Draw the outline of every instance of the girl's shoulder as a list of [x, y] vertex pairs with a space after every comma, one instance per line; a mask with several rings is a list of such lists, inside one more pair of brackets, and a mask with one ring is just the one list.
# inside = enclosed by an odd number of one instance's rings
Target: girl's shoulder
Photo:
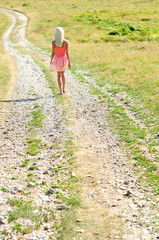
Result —
[[52, 45], [56, 46], [55, 45], [55, 40], [53, 40], [52, 43]]
[[64, 46], [68, 46], [69, 41], [66, 39], [65, 40], [64, 38], [63, 43]]

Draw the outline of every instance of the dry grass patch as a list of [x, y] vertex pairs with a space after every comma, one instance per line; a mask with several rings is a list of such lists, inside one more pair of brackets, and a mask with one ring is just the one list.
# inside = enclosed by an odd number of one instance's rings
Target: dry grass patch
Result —
[[[0, 57], [1, 61], [0, 68], [0, 92], [1, 100], [5, 98], [3, 97], [7, 95], [6, 94], [8, 87], [8, 79], [10, 79], [10, 74], [8, 64], [8, 59], [5, 51], [2, 44], [2, 39], [0, 42]], [[2, 34], [3, 34], [8, 25], [9, 24], [8, 19], [4, 14], [0, 13], [0, 38], [2, 38]]]
[[[14, 63], [13, 65], [13, 60], [8, 54], [5, 50], [2, 43], [2, 36], [4, 32], [9, 25], [9, 21], [8, 17], [4, 14], [0, 13], [0, 51], [0, 57], [1, 61], [0, 68], [0, 101], [2, 101], [6, 99], [11, 91], [13, 86], [13, 82], [14, 78], [13, 79], [13, 74], [15, 70]], [[0, 106], [1, 106], [3, 102], [0, 102]]]

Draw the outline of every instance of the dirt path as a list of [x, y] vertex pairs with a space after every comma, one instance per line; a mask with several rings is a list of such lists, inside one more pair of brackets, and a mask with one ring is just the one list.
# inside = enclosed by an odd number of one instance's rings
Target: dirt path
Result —
[[[100, 103], [95, 95], [91, 95], [87, 85], [78, 81], [70, 72], [66, 72], [67, 84], [67, 95], [70, 102], [63, 105], [70, 109], [66, 115], [68, 125], [64, 124], [62, 114], [63, 110], [61, 105], [57, 102], [55, 97], [52, 93], [42, 71], [29, 55], [23, 55], [16, 50], [15, 46], [22, 46], [47, 64], [49, 64], [49, 57], [45, 54], [38, 52], [34, 46], [25, 39], [25, 28], [27, 25], [27, 18], [21, 13], [5, 10], [0, 10], [7, 14], [12, 20], [12, 25], [5, 34], [3, 40], [5, 47], [14, 58], [17, 68], [17, 77], [12, 97], [8, 102], [8, 106], [4, 109], [2, 113], [8, 113], [0, 127], [1, 147], [0, 153], [1, 169], [0, 188], [4, 190], [1, 191], [0, 220], [4, 223], [0, 227], [0, 231], [7, 229], [9, 235], [4, 239], [18, 239], [19, 233], [12, 230], [13, 222], [8, 223], [6, 217], [12, 209], [8, 203], [8, 199], [17, 198], [25, 201], [32, 200], [35, 206], [43, 206], [43, 211], [49, 215], [50, 213], [47, 207], [51, 209], [57, 209], [61, 202], [53, 195], [46, 196], [46, 183], [49, 190], [52, 181], [57, 181], [56, 177], [49, 172], [53, 169], [52, 159], [55, 154], [59, 153], [59, 149], [50, 147], [58, 142], [60, 149], [60, 154], [64, 149], [64, 145], [68, 138], [68, 130], [74, 143], [76, 162], [77, 167], [75, 171], [76, 175], [80, 177], [82, 182], [82, 187], [81, 194], [83, 205], [77, 209], [77, 216], [81, 223], [76, 239], [101, 240], [111, 239], [140, 240], [158, 239], [156, 234], [152, 233], [151, 220], [151, 214], [153, 203], [146, 197], [146, 193], [142, 191], [141, 187], [135, 175], [135, 170], [126, 157], [126, 151], [122, 147], [110, 130], [106, 118], [106, 107]], [[46, 227], [43, 223], [39, 230], [24, 235], [24, 239], [55, 239], [52, 234], [56, 235], [56, 229], [49, 226]], [[26, 154], [28, 150], [28, 139], [41, 139], [42, 145], [40, 151], [37, 155], [31, 158]], [[37, 108], [45, 116], [42, 126], [36, 127], [35, 131], [30, 130], [28, 123], [32, 121], [32, 114]], [[17, 17], [21, 24], [17, 36], [18, 41], [16, 45], [10, 42], [10, 35], [16, 23]], [[36, 183], [29, 181], [28, 170], [29, 166], [37, 166], [36, 170], [34, 171]], [[26, 156], [30, 158], [27, 164], [27, 169], [19, 166], [25, 161]], [[54, 159], [54, 166], [61, 164], [61, 157]], [[29, 182], [30, 184], [29, 191], [32, 194], [27, 195]], [[29, 224], [22, 219], [21, 219], [23, 225]]]

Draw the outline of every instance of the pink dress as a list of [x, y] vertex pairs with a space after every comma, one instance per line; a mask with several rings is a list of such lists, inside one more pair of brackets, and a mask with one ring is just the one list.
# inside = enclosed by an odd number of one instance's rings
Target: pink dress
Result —
[[55, 47], [55, 56], [53, 62], [50, 66], [50, 69], [55, 71], [60, 72], [65, 71], [66, 67], [67, 69], [68, 63], [68, 59], [66, 53], [66, 47]]

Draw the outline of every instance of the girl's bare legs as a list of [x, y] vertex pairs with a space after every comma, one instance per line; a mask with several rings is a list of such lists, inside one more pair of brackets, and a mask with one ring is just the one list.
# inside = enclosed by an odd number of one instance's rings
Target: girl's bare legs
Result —
[[60, 92], [61, 96], [63, 94], [62, 89], [62, 87], [61, 84], [62, 86], [61, 81], [61, 72], [57, 72], [58, 86], [59, 84]]
[[63, 93], [65, 93], [65, 77], [64, 72], [60, 73], [62, 74], [62, 81], [63, 89]]

